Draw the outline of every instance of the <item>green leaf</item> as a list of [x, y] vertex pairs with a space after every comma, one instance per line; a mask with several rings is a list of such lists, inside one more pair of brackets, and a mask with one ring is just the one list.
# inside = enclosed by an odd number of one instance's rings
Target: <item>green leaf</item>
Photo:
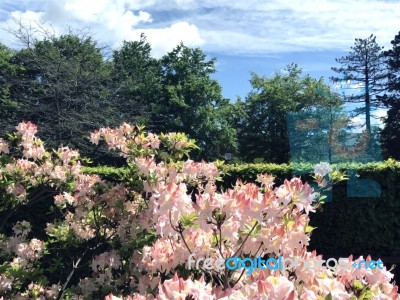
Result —
[[197, 219], [198, 221], [198, 216], [196, 213], [192, 213], [190, 214], [185, 214], [181, 215], [180, 220], [181, 223], [184, 228], [192, 227], [197, 225], [198, 227], [198, 224], [196, 224]]
[[[244, 230], [239, 232], [239, 236], [247, 236], [250, 232], [252, 228], [253, 228], [257, 221], [255, 220], [250, 224], [245, 225], [245, 229]], [[261, 230], [262, 227], [261, 224], [257, 224], [251, 233], [250, 236], [257, 236]]]
[[305, 229], [305, 233], [309, 233], [313, 231], [313, 230], [317, 228], [318, 227], [314, 227], [307, 225]]
[[362, 290], [364, 287], [363, 283], [361, 281], [357, 280], [355, 282], [354, 280], [353, 286], [355, 289], [356, 290]]
[[325, 298], [325, 300], [333, 300], [332, 294], [330, 292]]
[[295, 223], [295, 221], [291, 220], [287, 221], [286, 224], [287, 228], [291, 228]]
[[368, 300], [372, 298], [373, 296], [373, 295], [372, 291], [368, 290], [365, 291], [360, 295], [359, 300]]

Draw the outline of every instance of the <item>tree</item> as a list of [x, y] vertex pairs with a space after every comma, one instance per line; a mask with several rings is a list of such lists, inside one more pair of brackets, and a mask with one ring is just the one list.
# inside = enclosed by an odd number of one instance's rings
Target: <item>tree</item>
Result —
[[332, 70], [342, 75], [342, 77], [332, 77], [333, 82], [344, 81], [351, 81], [350, 88], [362, 88], [362, 92], [358, 94], [353, 94], [345, 98], [344, 102], [351, 103], [364, 103], [364, 107], [355, 108], [356, 115], [364, 114], [366, 122], [366, 129], [369, 135], [371, 134], [371, 112], [377, 108], [382, 106], [382, 101], [377, 97], [384, 89], [384, 83], [387, 76], [384, 70], [382, 47], [377, 44], [375, 36], [371, 34], [368, 38], [362, 39], [355, 39], [355, 45], [351, 49], [353, 50], [349, 55], [335, 60], [342, 66], [338, 68], [332, 66]]
[[395, 159], [400, 160], [400, 153], [399, 149], [400, 137], [400, 102], [395, 102], [388, 111], [387, 116], [384, 122], [384, 127], [381, 133], [382, 145], [384, 149], [385, 156], [394, 158]]
[[388, 78], [386, 90], [389, 94], [385, 94], [382, 98], [382, 101], [390, 108], [388, 111], [387, 117], [384, 122], [385, 126], [381, 133], [382, 137], [382, 142], [387, 155], [396, 159], [400, 159], [400, 154], [398, 145], [400, 144], [400, 31], [391, 42], [393, 46], [392, 49], [384, 52], [386, 63], [388, 70]]
[[226, 151], [233, 152], [237, 149], [236, 130], [233, 125], [235, 117], [230, 114], [235, 110], [229, 100], [222, 97], [221, 88], [217, 81], [209, 76], [215, 72], [215, 58], [208, 60], [202, 50], [198, 48], [193, 49], [185, 46], [181, 43], [161, 59], [163, 74], [163, 96], [160, 100], [159, 105], [160, 131], [179, 131], [187, 133], [190, 137], [196, 140], [200, 148], [199, 157], [207, 159], [217, 158]]
[[146, 42], [146, 38], [142, 33], [140, 41], [124, 41], [121, 49], [114, 51], [112, 64], [113, 66], [112, 77], [111, 96], [121, 115], [121, 120], [128, 122], [146, 125], [147, 130], [152, 130], [157, 129], [157, 101], [161, 98], [162, 90], [162, 69], [159, 61], [151, 56], [151, 48], [150, 44]]
[[287, 163], [289, 160], [290, 149], [286, 116], [291, 112], [296, 112], [310, 110], [319, 105], [336, 105], [338, 101], [337, 97], [330, 98], [321, 93], [321, 89], [330, 90], [323, 82], [323, 77], [318, 80], [312, 78], [308, 75], [302, 77], [302, 70], [295, 63], [287, 66], [284, 72], [275, 74], [274, 76], [269, 78], [253, 73], [251, 80], [252, 90], [246, 98], [245, 107], [246, 117], [240, 125], [239, 138], [241, 156], [247, 161], [262, 160], [277, 163]]
[[17, 66], [12, 63], [12, 60], [14, 53], [13, 51], [2, 44], [0, 44], [0, 116], [1, 114], [0, 122], [0, 126], [1, 134], [11, 129], [9, 125], [15, 120], [17, 107], [17, 103], [12, 97], [12, 81], [16, 74], [17, 70]]
[[14, 57], [14, 62], [21, 70], [12, 86], [19, 93], [13, 96], [19, 101], [18, 117], [40, 124], [41, 133], [48, 147], [55, 147], [61, 145], [82, 149], [82, 154], [86, 156], [92, 155], [93, 149], [89, 142], [89, 133], [97, 127], [119, 123], [118, 115], [114, 108], [109, 96], [110, 66], [103, 58], [104, 47], [98, 46], [88, 33], [71, 31], [58, 37], [49, 31], [43, 31], [40, 37], [38, 37], [21, 24], [12, 31], [24, 46]]

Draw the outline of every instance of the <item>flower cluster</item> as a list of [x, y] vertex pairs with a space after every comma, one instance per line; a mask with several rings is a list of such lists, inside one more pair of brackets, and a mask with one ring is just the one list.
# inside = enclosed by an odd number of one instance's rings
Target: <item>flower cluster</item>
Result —
[[[173, 133], [159, 135], [143, 132], [142, 128], [125, 123], [116, 129], [102, 128], [90, 134], [93, 144], [103, 143], [127, 159], [128, 168], [119, 183], [108, 182], [96, 175], [83, 174], [78, 151], [63, 147], [52, 153], [44, 151], [44, 143], [35, 137], [37, 127], [30, 122], [18, 124], [16, 133], [11, 141], [0, 140], [0, 154], [4, 159], [0, 161], [0, 189], [8, 196], [6, 206], [11, 215], [14, 208], [41, 199], [35, 189], [48, 187], [54, 200], [52, 208], [57, 217], [42, 230], [48, 237], [45, 242], [36, 238], [29, 222], [22, 221], [15, 224], [12, 236], [2, 236], [2, 257], [6, 262], [0, 269], [0, 297], [19, 295], [20, 299], [56, 299], [66, 295], [71, 299], [207, 299], [319, 299], [400, 299], [398, 288], [391, 282], [393, 275], [386, 269], [367, 270], [363, 269], [293, 268], [282, 271], [257, 269], [249, 276], [238, 270], [202, 269], [189, 271], [187, 264], [189, 256], [226, 260], [231, 257], [298, 257], [305, 260], [322, 256], [307, 250], [313, 228], [309, 226], [309, 214], [316, 211], [318, 192], [299, 178], [286, 179], [281, 186], [274, 186], [274, 177], [270, 174], [260, 174], [257, 178], [258, 184], [237, 182], [235, 186], [222, 191], [217, 188], [219, 171], [215, 163], [195, 162], [188, 157], [189, 151], [196, 146], [185, 134]], [[57, 281], [49, 277], [43, 280], [44, 267], [49, 265], [57, 270], [43, 255], [52, 254], [54, 263], [60, 263], [57, 251], [62, 251], [60, 245], [71, 248], [72, 262], [60, 262], [71, 271], [61, 275]], [[315, 167], [315, 178], [320, 188], [327, 187], [326, 178], [332, 170], [328, 164], [322, 163]], [[19, 268], [28, 270], [22, 276], [13, 271]], [[80, 274], [75, 280], [79, 284], [73, 285], [69, 279]], [[19, 151], [21, 155], [16, 158], [8, 155]], [[362, 257], [355, 259], [351, 256], [350, 261], [361, 261]], [[7, 224], [0, 222], [0, 230]]]
[[40, 258], [43, 254], [44, 248], [44, 242], [35, 238], [28, 240], [27, 236], [30, 231], [30, 223], [25, 221], [16, 223], [13, 229], [14, 233], [13, 236], [9, 237], [2, 243], [1, 248], [5, 253], [11, 253], [15, 255], [12, 262], [12, 265], [19, 268], [30, 268], [33, 262]]

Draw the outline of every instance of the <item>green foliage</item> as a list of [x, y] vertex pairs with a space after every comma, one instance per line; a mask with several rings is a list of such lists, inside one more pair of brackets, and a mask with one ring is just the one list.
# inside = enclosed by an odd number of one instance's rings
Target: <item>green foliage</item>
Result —
[[386, 89], [387, 94], [380, 98], [389, 108], [387, 113], [387, 117], [384, 122], [385, 126], [381, 133], [383, 146], [386, 151], [385, 156], [400, 159], [400, 153], [398, 145], [400, 144], [400, 31], [391, 43], [393, 45], [392, 49], [384, 52], [384, 55], [386, 60], [386, 64], [389, 70], [388, 79]]
[[242, 158], [248, 162], [263, 160], [276, 163], [287, 163], [289, 160], [289, 143], [287, 122], [286, 120], [288, 113], [312, 109], [319, 106], [334, 105], [338, 104], [338, 98], [332, 94], [330, 98], [325, 95], [329, 93], [329, 88], [324, 84], [322, 77], [318, 80], [311, 78], [309, 75], [303, 76], [302, 69], [295, 64], [291, 64], [281, 73], [277, 73], [272, 77], [264, 77], [253, 73], [251, 80], [252, 90], [248, 95], [244, 104], [242, 104], [246, 115], [239, 127], [240, 153]]
[[98, 166], [94, 167], [84, 167], [82, 171], [86, 174], [99, 174], [100, 176], [108, 181], [119, 181], [121, 180], [123, 175], [127, 174], [127, 169], [125, 168], [119, 168], [107, 166]]
[[163, 120], [163, 124], [159, 130], [165, 132], [184, 132], [197, 141], [200, 148], [198, 152], [193, 154], [199, 158], [212, 159], [218, 158], [226, 152], [235, 152], [237, 148], [237, 142], [236, 129], [234, 125], [236, 118], [231, 116], [238, 115], [234, 105], [222, 97], [221, 88], [217, 81], [210, 77], [215, 71], [215, 59], [206, 60], [206, 54], [199, 48], [193, 49], [185, 46], [181, 43], [161, 59], [163, 74], [163, 96], [160, 100], [159, 113]]
[[[18, 106], [16, 101], [11, 97], [12, 91], [12, 84], [16, 74], [17, 70], [17, 66], [13, 64], [12, 59], [15, 53], [2, 44], [0, 44], [0, 116], [1, 114], [0, 123], [0, 129], [4, 130], [4, 132], [10, 130], [9, 126], [11, 122], [16, 116]], [[0, 136], [3, 136], [3, 132], [1, 132]]]
[[151, 45], [146, 40], [146, 38], [142, 33], [140, 41], [124, 41], [122, 47], [113, 53], [112, 68], [111, 98], [115, 106], [120, 113], [120, 119], [128, 123], [144, 124], [150, 130], [158, 130], [158, 123], [164, 121], [159, 118], [157, 103], [162, 96], [162, 71], [160, 61], [151, 56]]
[[180, 221], [179, 221], [183, 228], [188, 227], [194, 226], [195, 225], [197, 220], [198, 220], [198, 215], [194, 213], [190, 213], [192, 214], [186, 214], [182, 215]]
[[400, 101], [394, 102], [391, 107], [387, 113], [387, 117], [384, 122], [384, 127], [381, 132], [382, 144], [383, 148], [385, 151], [384, 156], [389, 157], [399, 160], [400, 158], [399, 143], [400, 145]]
[[[317, 249], [319, 253], [345, 256], [353, 253], [356, 256], [369, 254], [377, 256], [400, 256], [400, 246], [397, 242], [400, 238], [400, 222], [398, 216], [400, 212], [400, 188], [398, 184], [400, 180], [400, 162], [390, 159], [384, 162], [363, 164], [359, 163], [343, 163], [332, 166], [334, 170], [331, 174], [335, 181], [346, 179], [344, 171], [353, 170], [359, 175], [358, 179], [368, 179], [376, 181], [381, 185], [382, 194], [380, 198], [347, 198], [347, 185], [345, 180], [334, 186], [332, 202], [323, 203], [321, 210], [310, 215], [311, 219], [309, 231], [312, 231], [311, 249]], [[282, 184], [284, 179], [290, 179], [295, 175], [300, 175], [303, 181], [312, 182], [313, 165], [304, 163], [300, 164], [277, 164], [266, 163], [260, 164], [221, 165], [222, 180], [219, 184], [219, 188], [228, 188], [233, 186], [238, 178], [246, 182], [255, 182], [258, 174], [269, 173], [275, 175], [275, 184]], [[123, 169], [104, 168], [107, 175], [113, 177], [117, 180], [117, 174]], [[94, 172], [93, 168], [86, 168], [84, 172]], [[101, 175], [101, 169], [95, 169]]]
[[362, 92], [356, 92], [350, 96], [344, 98], [344, 102], [353, 103], [363, 103], [364, 105], [353, 110], [356, 116], [361, 114], [365, 116], [367, 132], [371, 135], [371, 112], [377, 108], [382, 106], [382, 101], [376, 95], [382, 92], [384, 88], [384, 82], [387, 76], [384, 70], [382, 47], [377, 44], [375, 35], [371, 34], [368, 38], [362, 39], [355, 39], [355, 43], [349, 55], [335, 60], [342, 66], [338, 68], [334, 67], [331, 69], [339, 74], [343, 77], [332, 77], [333, 81], [341, 83], [350, 81], [354, 89], [360, 89], [360, 84], [362, 87]]
[[20, 102], [17, 118], [9, 124], [17, 125], [21, 120], [21, 116], [39, 126], [39, 133], [49, 148], [56, 148], [61, 145], [79, 148], [81, 155], [95, 157], [92, 146], [88, 138], [90, 132], [102, 126], [113, 125], [120, 122], [116, 118], [117, 114], [110, 100], [108, 87], [110, 78], [110, 65], [103, 60], [103, 47], [99, 45], [89, 36], [85, 33], [79, 32], [71, 32], [57, 37], [51, 35], [45, 36], [43, 40], [35, 39], [14, 55], [13, 61], [20, 69], [15, 78], [12, 89], [18, 91], [12, 96]]
[[355, 295], [355, 299], [363, 300], [367, 300], [372, 298], [373, 296], [373, 294], [371, 290], [360, 281], [358, 280], [353, 283], [353, 287]]

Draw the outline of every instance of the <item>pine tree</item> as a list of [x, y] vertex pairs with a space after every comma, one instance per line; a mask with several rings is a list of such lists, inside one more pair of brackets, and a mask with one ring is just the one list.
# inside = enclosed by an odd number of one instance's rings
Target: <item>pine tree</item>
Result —
[[398, 150], [398, 146], [400, 143], [400, 31], [391, 42], [393, 46], [392, 49], [384, 52], [386, 65], [388, 69], [387, 93], [382, 97], [382, 101], [390, 108], [385, 122], [385, 126], [381, 133], [383, 145], [387, 156], [397, 159], [400, 159], [400, 154]]
[[391, 42], [393, 48], [383, 53], [388, 70], [388, 76], [387, 87], [386, 89], [389, 95], [385, 95], [384, 100], [385, 104], [392, 105], [400, 101], [400, 31]]
[[331, 79], [335, 82], [343, 80], [351, 83], [349, 88], [362, 88], [362, 92], [357, 94], [353, 94], [344, 98], [344, 102], [349, 103], [365, 103], [364, 107], [359, 107], [354, 110], [355, 115], [365, 114], [367, 134], [371, 134], [371, 112], [384, 105], [377, 95], [381, 94], [385, 87], [385, 80], [387, 76], [384, 70], [383, 56], [382, 47], [377, 44], [375, 36], [371, 34], [368, 38], [362, 39], [355, 39], [355, 45], [351, 49], [353, 50], [349, 55], [335, 60], [342, 66], [339, 68], [333, 67], [332, 70], [342, 75], [342, 77], [332, 77]]

